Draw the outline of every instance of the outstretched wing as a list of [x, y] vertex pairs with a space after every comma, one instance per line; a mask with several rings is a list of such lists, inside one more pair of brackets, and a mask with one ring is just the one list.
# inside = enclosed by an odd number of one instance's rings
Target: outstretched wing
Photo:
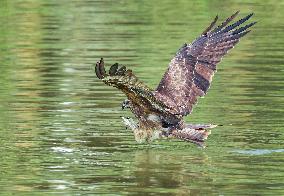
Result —
[[149, 89], [144, 83], [140, 82], [137, 78], [132, 72], [132, 70], [128, 69], [124, 66], [120, 66], [116, 63], [110, 67], [108, 74], [105, 69], [104, 64], [103, 57], [101, 60], [96, 64], [95, 69], [96, 74], [98, 78], [102, 80], [105, 84], [116, 87], [126, 94], [129, 100], [130, 100], [137, 105], [142, 105], [145, 109], [154, 110], [164, 112], [168, 109], [163, 103], [156, 99], [153, 93], [153, 90]]
[[205, 31], [191, 44], [184, 44], [179, 50], [171, 61], [168, 68], [155, 92], [155, 97], [171, 108], [171, 112], [180, 115], [184, 116], [191, 113], [193, 105], [197, 103], [197, 98], [200, 96], [204, 96], [209, 89], [213, 75], [216, 71], [216, 66], [221, 60], [224, 55], [239, 42], [240, 38], [247, 34], [251, 30], [247, 30], [257, 22], [254, 22], [236, 29], [254, 14], [251, 14], [228, 26], [227, 25], [236, 17], [239, 12], [238, 11], [217, 27], [212, 30], [218, 18], [218, 15]]

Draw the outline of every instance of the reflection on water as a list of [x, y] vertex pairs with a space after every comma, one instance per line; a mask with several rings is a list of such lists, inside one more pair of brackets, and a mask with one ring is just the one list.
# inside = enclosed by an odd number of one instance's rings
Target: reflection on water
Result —
[[[161, 2], [151, 1], [65, 1], [21, 0], [19, 1], [2, 1], [0, 8], [0, 57], [1, 61], [0, 72], [0, 119], [1, 123], [0, 150], [1, 159], [0, 190], [5, 195], [11, 193], [92, 194], [121, 194], [142, 195], [159, 193], [170, 195], [230, 195], [261, 194], [284, 195], [283, 116], [284, 109], [283, 78], [283, 4], [272, 1], [243, 3], [231, 1], [222, 2], [202, 1], [191, 2], [183, 0], [175, 2], [166, 0]], [[206, 98], [200, 100], [192, 115], [187, 118], [188, 122], [223, 124], [224, 126], [215, 128], [207, 143], [209, 148], [202, 150], [191, 144], [177, 141], [157, 141], [148, 145], [136, 144], [130, 131], [125, 129], [121, 122], [120, 116], [131, 116], [130, 111], [121, 111], [120, 104], [124, 97], [122, 93], [101, 83], [95, 76], [91, 67], [99, 58], [104, 57], [107, 64], [118, 62], [124, 64], [134, 70], [140, 78], [152, 87], [157, 85], [175, 51], [185, 42], [191, 41], [204, 30], [217, 13], [222, 19], [236, 11], [241, 9], [241, 14], [245, 15], [253, 11], [258, 22], [251, 33], [226, 57], [220, 65], [212, 86]]]
[[255, 155], [261, 155], [275, 153], [280, 153], [284, 152], [284, 149], [274, 149], [270, 150], [266, 149], [258, 149], [254, 150], [236, 150], [232, 152], [234, 152], [242, 154]]

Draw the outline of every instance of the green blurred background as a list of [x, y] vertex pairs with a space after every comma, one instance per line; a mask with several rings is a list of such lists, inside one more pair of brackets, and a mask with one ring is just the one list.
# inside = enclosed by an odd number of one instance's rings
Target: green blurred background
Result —
[[[284, 195], [284, 65], [284, 12], [284, 1], [232, 1], [213, 1], [167, 0], [160, 1], [122, 0], [0, 0], [0, 7], [0, 158], [0, 195], [55, 195], [59, 194], [68, 195], [100, 194], [119, 195]], [[132, 68], [137, 76], [151, 87], [155, 88], [176, 51], [185, 42], [191, 42], [205, 29], [217, 13], [222, 20], [239, 9], [242, 17], [254, 11], [253, 21], [259, 21], [252, 29], [218, 66], [218, 70], [208, 94], [204, 99], [200, 99], [192, 114], [185, 119], [189, 122], [223, 124], [224, 126], [215, 128], [208, 140], [206, 149], [200, 149], [191, 144], [178, 141], [159, 141], [142, 145], [135, 142], [132, 133], [123, 126], [120, 116], [133, 116], [129, 111], [121, 111], [121, 103], [126, 97], [119, 91], [105, 85], [95, 77], [92, 66], [103, 56], [107, 65], [118, 62]]]

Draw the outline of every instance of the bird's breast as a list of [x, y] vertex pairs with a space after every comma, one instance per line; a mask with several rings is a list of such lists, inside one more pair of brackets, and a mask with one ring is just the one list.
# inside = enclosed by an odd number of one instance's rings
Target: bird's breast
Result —
[[147, 116], [147, 120], [155, 122], [161, 122], [161, 119], [158, 115], [154, 114], [150, 114]]

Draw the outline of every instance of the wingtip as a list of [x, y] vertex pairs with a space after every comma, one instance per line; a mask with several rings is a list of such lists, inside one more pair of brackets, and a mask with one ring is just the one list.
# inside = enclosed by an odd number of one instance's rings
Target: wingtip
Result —
[[253, 16], [255, 14], [253, 12], [249, 14], [245, 17], [243, 17], [247, 19], [245, 20], [247, 20]]
[[202, 33], [202, 35], [206, 35], [215, 25], [218, 19], [218, 15], [216, 15], [214, 19], [211, 23]]
[[115, 75], [118, 69], [118, 63], [116, 63], [112, 65], [109, 70], [109, 75], [111, 76]]
[[255, 25], [255, 24], [259, 22], [257, 21], [255, 21], [251, 23], [251, 26]]
[[217, 21], [219, 17], [218, 14], [216, 15], [214, 20], [216, 20]]
[[220, 31], [224, 28], [227, 26], [225, 25], [227, 25], [238, 15], [240, 11], [239, 10], [237, 11], [229, 17], [223, 22], [222, 23], [211, 32], [216, 33]]
[[240, 37], [242, 37], [249, 33], [250, 32], [252, 31], [250, 30], [248, 30], [240, 34]]
[[105, 77], [105, 73], [104, 62], [103, 58], [101, 58], [100, 61], [97, 62], [95, 68], [95, 72], [98, 78], [101, 79]]
[[95, 71], [96, 75], [99, 79], [102, 79], [102, 76], [99, 69], [99, 62], [97, 62], [95, 67]]
[[240, 12], [240, 10], [237, 10], [230, 18], [233, 20]]
[[99, 65], [100, 71], [103, 77], [105, 77], [106, 73], [104, 65], [104, 61], [102, 57], [100, 61], [100, 67]]

